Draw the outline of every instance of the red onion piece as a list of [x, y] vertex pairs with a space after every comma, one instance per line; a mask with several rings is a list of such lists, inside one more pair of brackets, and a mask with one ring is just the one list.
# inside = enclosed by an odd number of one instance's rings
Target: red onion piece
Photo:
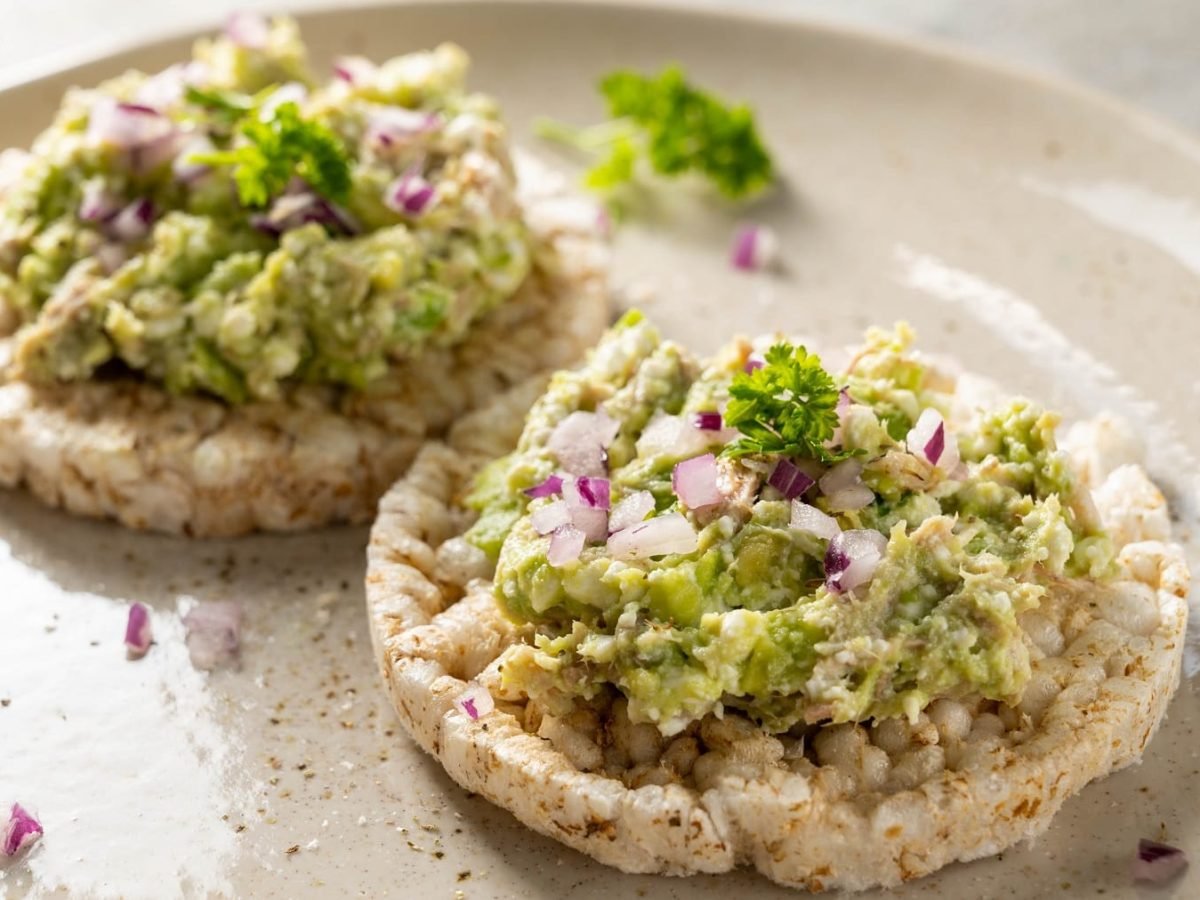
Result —
[[799, 531], [804, 532], [825, 540], [832, 540], [840, 534], [841, 530], [836, 519], [826, 514], [820, 510], [799, 500], [794, 500], [792, 504], [792, 511], [790, 523], [791, 527]]
[[530, 514], [531, 523], [535, 531], [541, 535], [549, 534], [561, 527], [571, 523], [571, 511], [564, 500], [559, 500], [539, 507]]
[[571, 524], [583, 533], [587, 542], [603, 542], [609, 533], [608, 520], [608, 514], [606, 510], [579, 506], [570, 508]]
[[333, 73], [336, 78], [351, 85], [368, 83], [373, 79], [377, 71], [377, 66], [370, 60], [362, 56], [343, 56], [335, 59], [333, 65]]
[[132, 243], [142, 240], [150, 233], [155, 214], [154, 204], [148, 198], [141, 198], [130, 203], [118, 212], [108, 224], [108, 231], [114, 239], [127, 243]]
[[748, 374], [765, 367], [765, 360], [757, 354], [751, 354], [746, 360], [743, 365], [743, 371]]
[[1188, 866], [1188, 859], [1183, 850], [1169, 845], [1145, 839], [1139, 839], [1136, 857], [1133, 862], [1132, 875], [1134, 880], [1161, 884], [1171, 879]]
[[718, 472], [715, 456], [709, 453], [682, 461], [675, 465], [672, 475], [673, 490], [687, 508], [693, 510], [705, 508], [721, 502], [723, 497], [718, 485]]
[[569, 507], [609, 510], [611, 504], [611, 484], [608, 478], [581, 476], [576, 479], [566, 479], [562, 485], [563, 495]]
[[199, 134], [190, 138], [182, 145], [172, 165], [172, 171], [175, 178], [180, 182], [189, 183], [194, 181], [208, 173], [211, 168], [206, 164], [193, 161], [192, 157], [212, 153], [216, 148], [207, 135]]
[[825, 495], [828, 507], [833, 512], [847, 512], [860, 510], [870, 505], [876, 499], [873, 493], [865, 484], [857, 484]]
[[438, 114], [409, 109], [404, 107], [390, 106], [376, 109], [369, 114], [365, 138], [368, 144], [381, 148], [388, 148], [407, 143], [415, 137], [438, 129], [442, 124], [442, 118]]
[[663, 456], [677, 458], [685, 458], [703, 453], [715, 444], [727, 442], [736, 431], [725, 429], [714, 431], [697, 428], [686, 417], [658, 414], [650, 421], [637, 440], [636, 447], [638, 454], [643, 457]]
[[4, 855], [11, 857], [16, 855], [40, 839], [44, 833], [42, 825], [34, 816], [18, 803], [13, 803], [8, 821], [4, 831], [2, 848]]
[[564, 470], [574, 476], [588, 476], [603, 477], [607, 475], [607, 448], [616, 436], [621, 424], [602, 412], [574, 411], [559, 422], [547, 441], [547, 448], [557, 459]]
[[254, 227], [274, 237], [311, 222], [316, 222], [334, 231], [352, 235], [361, 231], [358, 223], [347, 213], [336, 205], [302, 187], [299, 191], [286, 193], [275, 199], [266, 214], [253, 215], [250, 222]]
[[561, 492], [563, 484], [563, 478], [556, 474], [552, 474], [540, 483], [523, 491], [530, 499], [535, 499], [554, 495]]
[[265, 48], [269, 40], [270, 32], [270, 25], [266, 18], [259, 14], [247, 11], [239, 11], [231, 14], [226, 23], [224, 31], [227, 38], [235, 44], [245, 49], [257, 50]]
[[694, 428], [705, 431], [716, 431], [721, 430], [724, 426], [723, 419], [721, 413], [716, 411], [706, 411], [691, 414], [691, 422]]
[[491, 713], [495, 708], [494, 699], [486, 687], [476, 682], [470, 682], [464, 691], [460, 693], [453, 703], [455, 707], [473, 721], [477, 720]]
[[123, 245], [109, 242], [101, 245], [95, 252], [94, 257], [100, 264], [106, 273], [110, 275], [122, 266], [128, 259], [128, 251]]
[[946, 445], [945, 425], [942, 416], [934, 409], [928, 408], [923, 410], [917, 421], [906, 437], [908, 451], [936, 466], [941, 459]]
[[578, 559], [582, 552], [586, 539], [584, 532], [569, 524], [560, 527], [552, 533], [547, 554], [547, 559], [550, 565], [557, 568]]
[[862, 463], [856, 459], [852, 458], [841, 461], [829, 469], [819, 480], [819, 486], [821, 491], [826, 494], [834, 493], [845, 488], [853, 486], [859, 483], [863, 467]]
[[176, 63], [148, 78], [137, 88], [133, 98], [137, 104], [149, 107], [160, 112], [169, 109], [179, 103], [185, 95], [187, 87], [202, 85], [209, 79], [209, 67], [201, 61], [191, 61], [187, 63]]
[[766, 226], [750, 224], [741, 226], [736, 230], [731, 251], [731, 263], [735, 268], [745, 271], [755, 271], [771, 265], [777, 256], [778, 242], [774, 232]]
[[125, 641], [127, 658], [136, 659], [143, 657], [148, 651], [153, 642], [152, 626], [148, 608], [140, 602], [136, 602], [129, 607]]
[[888, 539], [879, 532], [869, 529], [858, 529], [842, 532], [831, 539], [827, 548], [824, 563], [827, 590], [839, 594], [851, 591], [871, 580], [886, 551]]
[[398, 213], [410, 216], [419, 216], [428, 211], [436, 201], [436, 191], [433, 185], [415, 170], [410, 169], [393, 180], [385, 189], [383, 198], [386, 206]]
[[643, 521], [648, 514], [654, 510], [656, 505], [653, 495], [649, 491], [641, 490], [627, 495], [613, 507], [609, 516], [608, 526], [610, 531], [614, 533]]
[[237, 604], [230, 602], [202, 602], [193, 607], [183, 618], [186, 643], [193, 666], [198, 669], [211, 670], [234, 659], [240, 647], [241, 611]]
[[681, 514], [676, 512], [656, 517], [616, 532], [608, 538], [607, 549], [612, 556], [621, 559], [644, 559], [655, 556], [692, 553], [697, 549], [699, 536], [689, 521]]
[[[137, 169], [150, 168], [175, 140], [175, 129], [172, 121], [149, 106], [119, 102], [109, 97], [103, 97], [96, 101], [90, 112], [85, 139], [94, 146], [111, 146], [137, 154], [131, 159]], [[139, 158], [148, 151], [152, 151], [146, 159]]]
[[92, 179], [86, 182], [82, 190], [80, 203], [77, 214], [80, 220], [87, 222], [104, 222], [113, 218], [122, 208], [121, 200], [109, 192], [103, 181], [96, 179]]
[[263, 121], [269, 121], [280, 106], [286, 103], [293, 103], [299, 106], [307, 100], [309, 92], [306, 86], [298, 82], [287, 82], [276, 89], [264, 100], [259, 109], [259, 118]]
[[780, 491], [787, 500], [792, 500], [803, 494], [817, 482], [788, 459], [780, 459], [777, 463], [768, 479], [768, 484]]

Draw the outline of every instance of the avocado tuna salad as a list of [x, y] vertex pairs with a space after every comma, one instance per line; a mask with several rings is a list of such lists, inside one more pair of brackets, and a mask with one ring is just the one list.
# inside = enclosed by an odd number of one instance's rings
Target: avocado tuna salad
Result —
[[177, 394], [203, 393], [231, 403], [279, 399], [289, 383], [317, 383], [364, 390], [395, 362], [460, 342], [479, 318], [514, 296], [531, 271], [532, 252], [504, 127], [493, 99], [464, 88], [469, 59], [459, 47], [447, 44], [376, 65], [361, 57], [341, 58], [330, 81], [320, 84], [311, 70], [294, 21], [239, 16], [218, 39], [198, 41], [192, 60], [151, 76], [133, 71], [90, 89], [69, 91], [53, 123], [26, 152], [7, 151], [0, 199], [0, 320], [18, 328], [12, 353], [17, 377], [33, 382], [74, 382], [126, 371]]
[[1022, 618], [1065, 584], [1104, 584], [1116, 570], [1112, 545], [1083, 486], [1055, 442], [1056, 415], [1018, 398], [985, 411], [958, 409], [953, 383], [912, 350], [910, 329], [873, 330], [845, 370], [835, 374], [804, 346], [783, 340], [756, 345], [740, 339], [705, 364], [631, 312], [598, 345], [583, 368], [558, 373], [530, 412], [516, 451], [483, 468], [466, 503], [480, 514], [465, 538], [495, 561], [494, 595], [506, 617], [533, 630], [532, 639], [509, 647], [499, 665], [505, 693], [528, 695], [556, 715], [567, 715], [576, 702], [619, 691], [633, 723], [652, 723], [668, 737], [709, 716], [737, 709], [775, 734], [805, 725], [916, 717], [936, 699], [972, 696], [1017, 703], [1030, 677], [1030, 646]]

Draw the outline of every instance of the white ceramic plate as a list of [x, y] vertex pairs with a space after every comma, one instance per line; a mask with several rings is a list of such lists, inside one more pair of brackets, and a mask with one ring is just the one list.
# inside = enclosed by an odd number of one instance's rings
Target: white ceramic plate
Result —
[[[651, 68], [678, 59], [701, 83], [753, 102], [780, 164], [781, 188], [751, 208], [733, 210], [696, 193], [663, 190], [618, 239], [619, 277], [659, 288], [646, 307], [672, 334], [709, 349], [735, 330], [794, 329], [834, 342], [850, 341], [869, 323], [911, 320], [930, 349], [943, 351], [1075, 414], [1110, 408], [1136, 419], [1151, 449], [1152, 467], [1180, 511], [1197, 499], [1194, 454], [1200, 445], [1200, 147], [1154, 121], [1101, 98], [938, 50], [826, 28], [760, 18], [628, 6], [486, 2], [402, 6], [307, 15], [303, 25], [318, 62], [347, 50], [382, 57], [453, 38], [475, 56], [474, 84], [498, 95], [523, 142], [537, 113], [586, 122], [600, 117], [593, 81], [615, 65]], [[377, 683], [362, 612], [363, 529], [206, 544], [126, 533], [109, 525], [72, 521], [11, 492], [0, 496], [0, 792], [38, 809], [47, 835], [35, 851], [0, 870], [0, 894], [318, 896], [555, 898], [785, 896], [752, 874], [684, 881], [621, 875], [523, 829], [506, 814], [459, 790], [398, 731]], [[1200, 701], [1187, 678], [1143, 764], [1091, 787], [1065, 807], [1047, 836], [998, 858], [952, 868], [895, 893], [933, 897], [1138, 896], [1127, 874], [1138, 836], [1167, 839], [1200, 858]], [[63, 89], [132, 67], [159, 68], [186, 53], [186, 39], [135, 49], [0, 93], [0, 145], [24, 144], [47, 123]], [[190, 670], [175, 613], [190, 598], [239, 600], [247, 617], [242, 670], [207, 677]], [[728, 236], [739, 217], [768, 222], [780, 232], [786, 271], [772, 276], [737, 275], [725, 262]], [[139, 664], [124, 662], [124, 605], [135, 598], [154, 606], [159, 645]], [[1200, 895], [1200, 869], [1166, 893]], [[575, 164], [545, 147], [545, 159]]]

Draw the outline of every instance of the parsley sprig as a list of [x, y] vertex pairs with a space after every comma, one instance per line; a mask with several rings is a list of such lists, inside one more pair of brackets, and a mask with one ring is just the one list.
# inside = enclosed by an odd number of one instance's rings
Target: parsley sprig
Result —
[[284, 190], [294, 176], [300, 176], [317, 194], [342, 203], [349, 194], [351, 183], [350, 159], [339, 138], [323, 124], [302, 118], [299, 108], [294, 102], [281, 103], [266, 118], [260, 114], [264, 93], [252, 96], [229, 91], [193, 91], [188, 94], [189, 101], [208, 109], [215, 117], [231, 125], [244, 140], [227, 150], [191, 157], [195, 162], [216, 166], [231, 165], [241, 204], [248, 207], [263, 207]]
[[639, 161], [645, 158], [654, 171], [669, 178], [693, 171], [707, 177], [723, 194], [738, 200], [768, 187], [774, 176], [773, 163], [758, 133], [752, 110], [744, 104], [728, 105], [718, 97], [689, 83], [678, 66], [669, 66], [653, 78], [628, 70], [614, 71], [601, 80], [600, 90], [607, 102], [612, 121], [581, 129], [550, 120], [540, 120], [535, 127], [540, 136], [602, 155], [586, 176], [586, 184], [593, 189], [608, 192], [635, 179]]
[[845, 456], [823, 446], [832, 436], [837, 425], [838, 388], [818, 357], [800, 346], [780, 342], [766, 352], [764, 365], [749, 372], [738, 372], [730, 385], [730, 400], [724, 414], [726, 424], [742, 432], [742, 437], [725, 447], [725, 455], [736, 457], [752, 454], [800, 456], [829, 461]]

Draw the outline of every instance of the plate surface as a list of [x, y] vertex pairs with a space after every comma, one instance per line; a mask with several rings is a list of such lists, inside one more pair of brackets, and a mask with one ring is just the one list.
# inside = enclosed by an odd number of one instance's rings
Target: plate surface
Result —
[[[1200, 426], [1200, 147], [1147, 117], [1093, 96], [947, 53], [828, 28], [749, 17], [616, 6], [485, 2], [348, 10], [301, 17], [317, 63], [348, 51], [380, 58], [452, 38], [475, 57], [473, 84], [500, 97], [519, 140], [548, 160], [574, 169], [578, 162], [532, 143], [528, 124], [540, 113], [585, 123], [600, 117], [593, 81], [619, 64], [651, 69], [678, 59], [699, 82], [754, 103], [783, 176], [777, 192], [736, 211], [696, 190], [656, 191], [618, 239], [618, 279], [657, 290], [642, 306], [673, 335], [709, 350], [735, 331], [795, 330], [835, 345], [853, 340], [869, 324], [908, 319], [924, 343], [1075, 415], [1109, 409], [1135, 420], [1189, 539], [1194, 530]], [[550, 898], [792, 896], [748, 873], [686, 881], [621, 875], [519, 827], [508, 815], [458, 789], [400, 733], [378, 686], [362, 609], [364, 529], [203, 544], [135, 534], [45, 511], [22, 494], [0, 493], [0, 795], [38, 810], [48, 835], [35, 851], [0, 868], [0, 896], [386, 896]], [[1047, 836], [998, 858], [952, 868], [893, 893], [903, 897], [1139, 896], [1127, 873], [1138, 836], [1169, 840], [1200, 860], [1200, 696], [1187, 676], [1143, 764], [1097, 784], [1066, 805]], [[160, 68], [185, 54], [188, 40], [176, 39], [119, 54], [0, 94], [0, 146], [23, 145], [48, 122], [63, 89], [135, 67]], [[194, 599], [241, 601], [247, 622], [241, 671], [202, 676], [188, 665], [176, 612]], [[740, 218], [767, 222], [778, 231], [786, 264], [773, 275], [738, 275], [726, 263], [727, 240]], [[155, 608], [158, 644], [145, 660], [127, 664], [122, 645], [126, 603], [137, 598]], [[1195, 869], [1160, 896], [1200, 895], [1200, 869]]]

